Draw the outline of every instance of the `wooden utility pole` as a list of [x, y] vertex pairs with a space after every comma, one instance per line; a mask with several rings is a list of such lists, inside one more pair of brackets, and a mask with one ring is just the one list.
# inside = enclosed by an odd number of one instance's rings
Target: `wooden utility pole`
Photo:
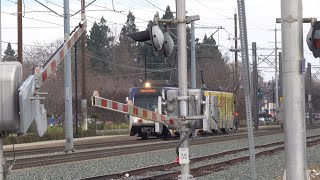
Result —
[[85, 31], [82, 36], [81, 43], [82, 43], [81, 46], [81, 51], [82, 57], [81, 55], [82, 61], [82, 99], [86, 99], [86, 31]]
[[22, 65], [23, 58], [22, 41], [22, 0], [18, 0], [17, 3], [17, 19], [18, 25], [17, 23], [18, 31], [18, 60]]
[[[82, 84], [81, 94], [82, 98], [81, 103], [81, 112], [82, 120], [81, 127], [82, 125], [82, 130], [87, 130], [87, 105], [86, 86], [86, 31], [84, 31], [81, 41], [82, 42], [81, 47], [81, 51], [82, 57], [81, 55], [82, 61], [82, 81], [81, 86]], [[81, 3], [81, 18], [83, 21], [86, 17], [85, 16], [85, 0], [82, 0]]]
[[[82, 99], [86, 99], [86, 32], [85, 30], [82, 36], [81, 42], [82, 42], [81, 47], [81, 51], [82, 57], [81, 55], [82, 61]], [[85, 18], [85, 0], [82, 0], [81, 3], [81, 17], [83, 21]]]
[[253, 70], [252, 82], [253, 94], [253, 104], [252, 102], [253, 108], [253, 115], [254, 127], [255, 131], [258, 131], [259, 125], [259, 119], [258, 96], [258, 81], [257, 64], [257, 57], [256, 46], [256, 42], [252, 42], [252, 52]]
[[235, 12], [234, 17], [234, 24], [235, 40], [235, 59], [234, 70], [233, 85], [233, 91], [235, 92], [238, 82], [238, 50], [237, 52], [238, 48], [238, 38], [237, 33], [238, 35], [237, 30], [237, 15]]

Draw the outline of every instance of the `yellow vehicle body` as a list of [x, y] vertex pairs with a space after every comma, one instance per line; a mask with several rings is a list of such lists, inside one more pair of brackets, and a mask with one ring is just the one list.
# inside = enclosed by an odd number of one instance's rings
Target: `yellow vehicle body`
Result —
[[218, 118], [216, 119], [215, 120], [218, 125], [219, 128], [222, 129], [229, 130], [227, 129], [233, 128], [234, 112], [234, 93], [215, 91], [204, 91], [204, 96], [207, 97], [215, 97], [217, 100], [217, 104], [213, 105], [218, 107]]

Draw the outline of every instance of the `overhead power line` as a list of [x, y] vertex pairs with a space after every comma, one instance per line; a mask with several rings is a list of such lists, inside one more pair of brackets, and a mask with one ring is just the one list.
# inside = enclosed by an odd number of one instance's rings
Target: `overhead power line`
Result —
[[[25, 16], [22, 18], [29, 19], [40, 22], [51, 24], [63, 26], [64, 25], [56, 23], [43, 20], [31, 17], [25, 17]], [[18, 16], [16, 14], [8, 13], [9, 12], [4, 12], [2, 11], [3, 14], [9, 14], [7, 15]]]
[[164, 12], [166, 12], [166, 11], [160, 8], [154, 4], [147, 0], [144, 0], [156, 8]]

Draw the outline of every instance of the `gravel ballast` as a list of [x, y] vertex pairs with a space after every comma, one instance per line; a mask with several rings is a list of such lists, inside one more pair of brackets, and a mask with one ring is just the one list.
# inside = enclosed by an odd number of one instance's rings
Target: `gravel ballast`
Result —
[[[7, 177], [8, 180], [44, 179], [76, 179], [119, 172], [123, 172], [129, 169], [136, 169], [140, 167], [143, 167], [168, 163], [173, 162], [176, 157], [174, 148], [172, 149], [128, 155], [126, 155], [101, 159], [63, 164], [12, 171]], [[280, 152], [275, 155], [259, 158], [256, 161], [258, 175], [258, 179], [275, 179], [283, 175], [284, 161], [285, 163], [284, 152]], [[198, 157], [210, 154], [214, 154], [219, 152], [246, 147], [248, 146], [247, 139], [239, 140], [215, 143], [198, 146], [192, 146], [190, 149], [190, 157]], [[219, 172], [216, 172], [210, 175], [196, 178], [199, 179], [250, 179], [249, 163], [241, 163]], [[320, 145], [319, 145], [308, 148], [308, 165], [320, 165]], [[272, 136], [268, 136], [255, 138], [255, 144], [258, 145], [266, 144], [274, 142], [283, 141], [285, 135], [274, 135]], [[320, 134], [318, 129], [308, 131], [307, 136], [311, 136]], [[224, 160], [221, 157], [219, 161]]]

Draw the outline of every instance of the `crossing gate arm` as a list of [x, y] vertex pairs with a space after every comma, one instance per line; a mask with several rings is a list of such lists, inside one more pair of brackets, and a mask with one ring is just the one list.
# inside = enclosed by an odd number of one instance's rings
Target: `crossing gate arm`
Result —
[[180, 129], [180, 125], [177, 119], [162, 115], [157, 112], [151, 111], [141, 108], [130, 105], [125, 104], [114, 101], [96, 96], [92, 96], [92, 106], [98, 107], [111, 110], [131, 115], [156, 122], [166, 125], [170, 125], [175, 127]]
[[44, 83], [50, 75], [54, 72], [57, 67], [62, 61], [66, 55], [81, 36], [86, 29], [87, 23], [87, 19], [80, 21], [79, 25], [70, 36], [56, 51], [47, 61], [43, 68], [39, 69], [35, 72], [38, 81], [37, 83], [38, 87], [41, 87], [42, 83]]

